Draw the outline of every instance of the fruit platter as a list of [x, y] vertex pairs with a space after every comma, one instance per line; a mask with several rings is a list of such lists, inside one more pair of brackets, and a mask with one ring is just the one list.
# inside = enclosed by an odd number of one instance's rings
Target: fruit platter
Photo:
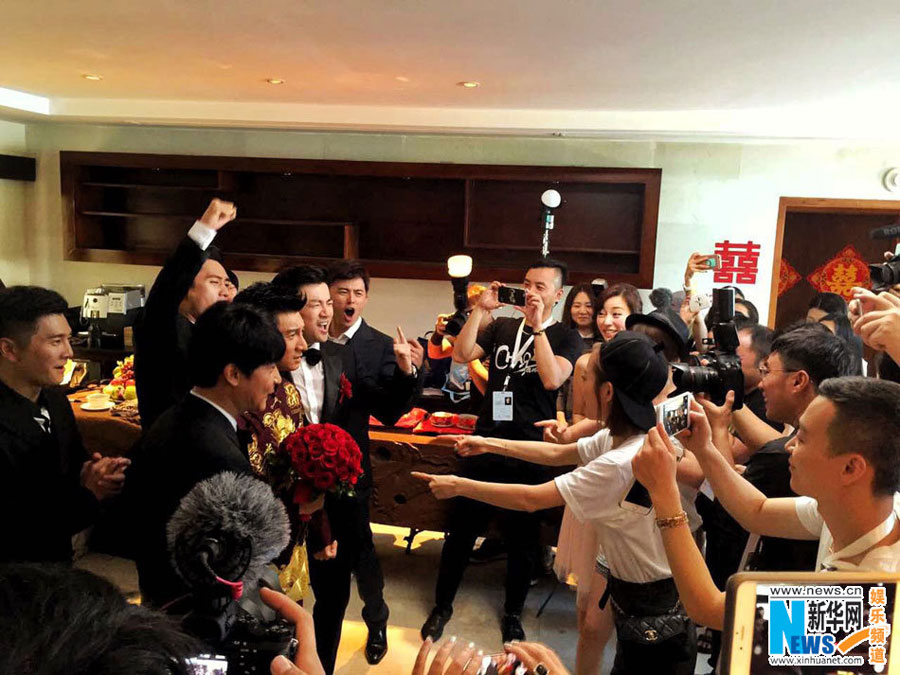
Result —
[[134, 376], [134, 371], [133, 366], [134, 356], [132, 355], [120, 361], [117, 361], [117, 365], [113, 372], [113, 378], [110, 382], [102, 388], [102, 392], [108, 395], [112, 401], [129, 401], [137, 399]]

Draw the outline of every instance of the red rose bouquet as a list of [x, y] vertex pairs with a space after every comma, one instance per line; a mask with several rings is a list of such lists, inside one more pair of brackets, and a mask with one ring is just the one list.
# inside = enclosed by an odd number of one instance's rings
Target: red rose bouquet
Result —
[[281, 447], [284, 458], [290, 461], [289, 475], [294, 503], [307, 503], [313, 501], [320, 493], [331, 492], [339, 494], [352, 495], [356, 484], [362, 473], [362, 453], [351, 435], [336, 425], [325, 423], [301, 427], [285, 438]]

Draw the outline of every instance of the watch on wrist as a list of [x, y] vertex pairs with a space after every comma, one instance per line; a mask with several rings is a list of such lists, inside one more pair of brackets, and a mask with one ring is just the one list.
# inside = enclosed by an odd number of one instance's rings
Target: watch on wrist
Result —
[[540, 329], [533, 332], [534, 337], [544, 334], [545, 330], [544, 328], [540, 328]]

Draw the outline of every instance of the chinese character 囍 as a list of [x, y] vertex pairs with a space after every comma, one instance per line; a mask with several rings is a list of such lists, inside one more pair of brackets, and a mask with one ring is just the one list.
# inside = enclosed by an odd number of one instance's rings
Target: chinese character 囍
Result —
[[758, 271], [758, 264], [760, 245], [750, 241], [742, 243], [726, 241], [715, 243], [715, 253], [721, 257], [721, 266], [714, 275], [714, 281], [729, 284], [755, 284]]

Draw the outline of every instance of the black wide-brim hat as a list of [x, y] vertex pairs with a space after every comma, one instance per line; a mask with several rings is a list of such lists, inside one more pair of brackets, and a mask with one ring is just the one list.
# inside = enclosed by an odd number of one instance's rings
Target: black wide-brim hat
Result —
[[602, 368], [608, 380], [613, 386], [613, 395], [617, 398], [630, 421], [641, 430], [647, 431], [656, 425], [656, 415], [653, 400], [662, 390], [668, 381], [669, 366], [660, 348], [645, 334], [627, 330], [619, 332], [611, 341], [602, 344], [600, 356]]
[[672, 317], [661, 311], [655, 310], [647, 314], [631, 314], [626, 318], [625, 327], [630, 330], [636, 325], [644, 325], [653, 326], [661, 330], [672, 339], [677, 348], [681, 361], [687, 360], [690, 352], [689, 346], [691, 341], [690, 331], [680, 317]]

